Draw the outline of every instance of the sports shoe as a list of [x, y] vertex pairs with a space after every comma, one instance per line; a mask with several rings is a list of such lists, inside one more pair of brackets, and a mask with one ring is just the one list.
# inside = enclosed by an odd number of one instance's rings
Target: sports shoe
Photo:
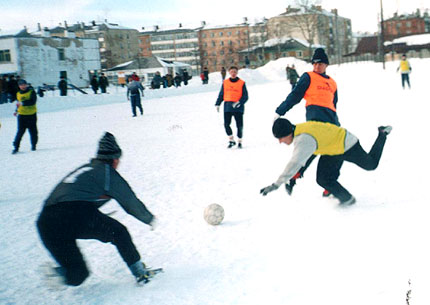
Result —
[[18, 152], [18, 148], [14, 148], [16, 149], [13, 149], [12, 154], [16, 154]]
[[238, 144], [238, 148], [241, 149], [242, 147], [242, 143], [239, 142]]
[[36, 151], [36, 146], [32, 146], [31, 150], [34, 151]]
[[322, 196], [325, 197], [329, 197], [331, 194], [331, 192], [325, 189], [324, 190]]
[[356, 203], [356, 200], [354, 196], [351, 196], [348, 200], [342, 201], [341, 200], [340, 205], [345, 206], [352, 205]]
[[143, 262], [139, 261], [129, 266], [129, 268], [134, 276], [135, 276], [136, 280], [138, 283], [143, 282], [145, 283], [149, 281], [149, 279], [151, 276], [150, 272], [147, 270], [146, 266]]
[[378, 127], [378, 131], [386, 135], [390, 134], [390, 133], [392, 130], [392, 126], [388, 125], [386, 126], [382, 126]]
[[228, 147], [226, 148], [230, 148], [236, 145], [236, 142], [234, 141], [229, 141]]

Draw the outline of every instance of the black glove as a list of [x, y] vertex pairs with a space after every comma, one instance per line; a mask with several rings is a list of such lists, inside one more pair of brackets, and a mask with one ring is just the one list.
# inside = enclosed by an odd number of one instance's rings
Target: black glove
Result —
[[260, 190], [260, 195], [261, 193], [264, 197], [265, 196], [269, 193], [273, 191], [278, 189], [280, 187], [274, 183], [269, 186], [265, 187]]

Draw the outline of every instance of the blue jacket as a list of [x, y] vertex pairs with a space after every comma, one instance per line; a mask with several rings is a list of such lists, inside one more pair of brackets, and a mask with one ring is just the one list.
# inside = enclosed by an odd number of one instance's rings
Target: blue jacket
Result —
[[[248, 99], [248, 94], [246, 86], [246, 84], [244, 84], [242, 88], [242, 96], [239, 101], [240, 106], [236, 108], [233, 107], [233, 103], [231, 102], [225, 102], [224, 105], [224, 112], [237, 112], [244, 113], [244, 105]], [[220, 106], [223, 101], [224, 95], [224, 85], [222, 85], [218, 98], [215, 105]], [[234, 79], [229, 78], [232, 82], [236, 82], [240, 79], [238, 77]]]
[[[282, 116], [283, 115], [302, 100], [306, 92], [310, 85], [310, 77], [308, 73], [304, 73], [300, 78], [296, 86], [287, 97], [286, 100], [282, 102], [276, 110], [276, 113]], [[337, 113], [327, 108], [319, 106], [314, 105], [306, 106], [306, 121], [315, 121], [326, 122], [334, 124], [340, 126], [339, 119], [338, 121]], [[338, 98], [337, 91], [335, 91], [333, 103], [336, 108]], [[320, 75], [326, 78], [331, 78], [324, 73]]]

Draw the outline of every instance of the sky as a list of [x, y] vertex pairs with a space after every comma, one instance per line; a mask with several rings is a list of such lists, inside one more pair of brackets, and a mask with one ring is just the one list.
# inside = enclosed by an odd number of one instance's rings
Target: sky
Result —
[[[180, 23], [187, 25], [199, 25], [201, 21], [217, 25], [239, 23], [246, 17], [252, 22], [257, 18], [269, 18], [284, 12], [288, 5], [294, 4], [295, 0], [266, 0], [263, 5], [261, 1], [225, 0], [210, 1], [184, 0], [166, 0], [162, 1], [144, 0], [137, 1], [125, 0], [121, 1], [105, 0], [58, 0], [54, 2], [46, 0], [22, 0], [18, 1], [0, 0], [0, 35], [8, 32], [22, 29], [24, 25], [31, 30], [36, 28], [38, 22], [43, 26], [52, 27], [67, 21], [70, 25], [78, 21], [87, 23], [93, 20], [100, 21], [104, 20], [140, 30], [144, 27], [151, 30], [154, 25], [165, 26], [174, 26]], [[351, 19], [353, 32], [377, 32], [377, 22], [380, 11], [380, 0], [361, 0], [359, 6], [351, 5], [350, 1], [340, 0], [318, 0], [326, 10], [337, 8], [339, 15]], [[390, 18], [395, 12], [402, 13], [408, 13], [415, 12], [417, 8], [425, 9], [430, 7], [424, 0], [383, 0], [384, 18]]]

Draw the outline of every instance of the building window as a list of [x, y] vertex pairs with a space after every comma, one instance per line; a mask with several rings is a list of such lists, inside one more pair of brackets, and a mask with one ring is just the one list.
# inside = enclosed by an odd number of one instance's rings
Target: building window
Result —
[[212, 46], [215, 47], [216, 45], [215, 41], [212, 41]]
[[209, 34], [211, 35], [209, 36], [214, 37], [215, 34], [213, 32]]
[[58, 51], [58, 58], [60, 61], [64, 61], [65, 59], [65, 52], [63, 48], [59, 48]]
[[302, 56], [303, 58], [303, 54], [302, 51], [297, 51], [297, 57], [301, 58]]
[[10, 62], [11, 60], [10, 54], [10, 50], [0, 50], [0, 62]]
[[206, 38], [208, 36], [205, 34], [206, 33], [202, 34], [202, 38]]
[[219, 36], [222, 37], [223, 36], [223, 32], [219, 32]]
[[230, 31], [226, 34], [229, 36], [231, 36], [232, 32]]
[[220, 51], [220, 55], [224, 55], [224, 51], [222, 51], [224, 50]]
[[220, 44], [222, 46], [224, 46], [224, 41], [221, 41]]

